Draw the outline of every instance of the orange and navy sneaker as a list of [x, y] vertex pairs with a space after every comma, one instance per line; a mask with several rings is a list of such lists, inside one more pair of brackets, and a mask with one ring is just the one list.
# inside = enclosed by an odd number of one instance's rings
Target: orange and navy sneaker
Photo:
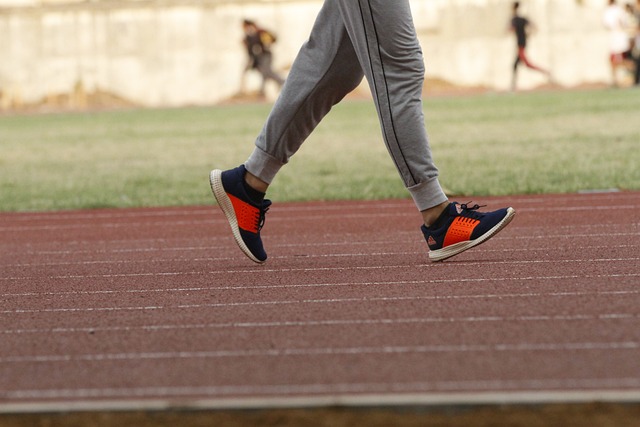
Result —
[[213, 170], [210, 174], [210, 183], [214, 196], [228, 221], [235, 239], [240, 248], [246, 256], [256, 263], [263, 263], [268, 259], [259, 234], [264, 223], [266, 212], [271, 204], [270, 200], [263, 199], [263, 194], [259, 197], [249, 195], [244, 179], [246, 168], [242, 165], [237, 168], [225, 171]]
[[429, 228], [422, 224], [421, 228], [430, 250], [429, 257], [431, 261], [441, 261], [458, 254], [479, 244], [489, 239], [510, 223], [515, 214], [515, 210], [511, 207], [483, 213], [476, 211], [481, 207], [477, 204], [470, 207], [466, 204], [460, 204], [453, 201]]

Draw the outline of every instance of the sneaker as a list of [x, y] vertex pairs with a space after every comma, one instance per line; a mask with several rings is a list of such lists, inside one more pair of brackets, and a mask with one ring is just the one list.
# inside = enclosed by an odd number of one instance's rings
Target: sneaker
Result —
[[259, 234], [264, 223], [266, 213], [271, 203], [270, 199], [257, 202], [251, 200], [245, 188], [244, 179], [246, 168], [242, 165], [237, 168], [225, 171], [213, 170], [210, 174], [210, 183], [213, 194], [228, 221], [235, 239], [240, 248], [246, 256], [256, 263], [263, 263], [268, 259]]
[[434, 224], [428, 228], [423, 224], [421, 228], [430, 250], [429, 255], [430, 261], [441, 261], [458, 254], [487, 240], [496, 234], [512, 220], [516, 211], [511, 207], [485, 213], [476, 211], [481, 207], [477, 204], [470, 207], [466, 204], [460, 204], [452, 201]]

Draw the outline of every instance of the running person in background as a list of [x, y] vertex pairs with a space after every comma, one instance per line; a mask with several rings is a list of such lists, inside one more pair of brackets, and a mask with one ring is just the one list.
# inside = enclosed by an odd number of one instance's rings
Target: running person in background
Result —
[[230, 224], [235, 240], [246, 256], [258, 264], [267, 260], [260, 233], [271, 202], [265, 198], [265, 193], [279, 171], [296, 152], [326, 114], [366, 77], [376, 106], [384, 141], [392, 159], [420, 214], [422, 232], [430, 250], [429, 258], [434, 261], [442, 260], [486, 241], [509, 223], [516, 213], [511, 207], [485, 213], [479, 211], [479, 206], [449, 202], [438, 181], [438, 171], [432, 158], [424, 122], [422, 96], [425, 68], [411, 13], [409, 0], [325, 0], [308, 39], [297, 55], [284, 86], [255, 142], [255, 148], [245, 163], [234, 169], [211, 171], [210, 182], [215, 198]]
[[633, 46], [632, 53], [634, 61], [634, 83], [636, 86], [640, 86], [640, 0], [636, 0], [635, 8], [634, 6], [633, 11], [634, 23], [633, 32]]
[[243, 22], [243, 30], [245, 35], [243, 41], [248, 57], [248, 62], [243, 74], [242, 81], [242, 91], [244, 91], [244, 78], [247, 72], [255, 69], [262, 75], [262, 80], [259, 95], [265, 97], [266, 84], [268, 80], [273, 80], [280, 88], [284, 83], [284, 78], [272, 69], [272, 65], [273, 55], [271, 51], [271, 47], [276, 40], [276, 38], [274, 34], [260, 27], [253, 21], [246, 19]]
[[515, 91], [517, 84], [517, 73], [520, 63], [524, 63], [529, 68], [541, 72], [550, 78], [550, 73], [545, 69], [535, 65], [529, 60], [526, 54], [527, 41], [529, 33], [536, 30], [535, 24], [525, 17], [519, 14], [520, 2], [514, 2], [512, 6], [512, 20], [511, 18], [509, 29], [515, 34], [517, 46], [517, 52], [513, 68], [511, 89]]
[[626, 69], [626, 62], [631, 58], [631, 45], [629, 36], [627, 32], [628, 25], [626, 12], [617, 4], [616, 0], [609, 0], [603, 15], [602, 21], [604, 26], [609, 31], [609, 60], [611, 68], [611, 72], [612, 86], [619, 87], [618, 75], [620, 69]]

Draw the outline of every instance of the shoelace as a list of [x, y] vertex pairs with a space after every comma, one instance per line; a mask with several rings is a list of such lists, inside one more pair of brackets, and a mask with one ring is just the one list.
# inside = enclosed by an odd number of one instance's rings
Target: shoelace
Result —
[[469, 206], [470, 202], [466, 202], [468, 203], [460, 204], [462, 211], [460, 215], [463, 216], [471, 218], [477, 218], [481, 217], [479, 212], [474, 212], [483, 207], [487, 205], [482, 205], [474, 204], [473, 206]]
[[258, 232], [260, 232], [265, 222], [265, 217], [268, 210], [272, 203], [270, 200], [264, 200], [259, 210], [258, 227]]

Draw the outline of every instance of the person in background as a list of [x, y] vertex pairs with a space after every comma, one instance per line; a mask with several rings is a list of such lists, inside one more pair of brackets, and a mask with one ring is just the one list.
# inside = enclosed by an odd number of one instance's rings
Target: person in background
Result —
[[636, 0], [635, 7], [632, 7], [633, 11], [633, 23], [634, 25], [632, 31], [633, 40], [632, 41], [632, 53], [634, 60], [634, 83], [636, 86], [640, 86], [640, 0]]
[[243, 22], [243, 30], [245, 35], [243, 41], [247, 53], [248, 61], [243, 73], [242, 82], [242, 91], [244, 91], [244, 80], [247, 72], [254, 70], [258, 71], [262, 77], [262, 81], [259, 93], [263, 98], [265, 96], [266, 84], [268, 80], [273, 80], [280, 88], [284, 83], [284, 78], [274, 71], [272, 67], [273, 55], [270, 47], [276, 42], [276, 36], [271, 32], [258, 26], [254, 21], [246, 19]]
[[604, 12], [602, 20], [604, 27], [609, 31], [609, 60], [611, 68], [611, 81], [613, 87], [619, 87], [619, 70], [627, 70], [627, 62], [631, 56], [631, 46], [629, 37], [627, 31], [628, 24], [627, 15], [624, 9], [617, 4], [616, 0], [608, 0], [608, 5]]
[[515, 92], [517, 84], [517, 73], [519, 65], [523, 63], [529, 68], [541, 72], [550, 78], [550, 72], [543, 68], [533, 64], [529, 59], [526, 53], [527, 41], [529, 34], [537, 30], [535, 24], [527, 18], [519, 14], [520, 2], [517, 1], [512, 4], [512, 16], [509, 27], [509, 30], [514, 33], [516, 40], [517, 48], [517, 52], [513, 68], [511, 87]]

